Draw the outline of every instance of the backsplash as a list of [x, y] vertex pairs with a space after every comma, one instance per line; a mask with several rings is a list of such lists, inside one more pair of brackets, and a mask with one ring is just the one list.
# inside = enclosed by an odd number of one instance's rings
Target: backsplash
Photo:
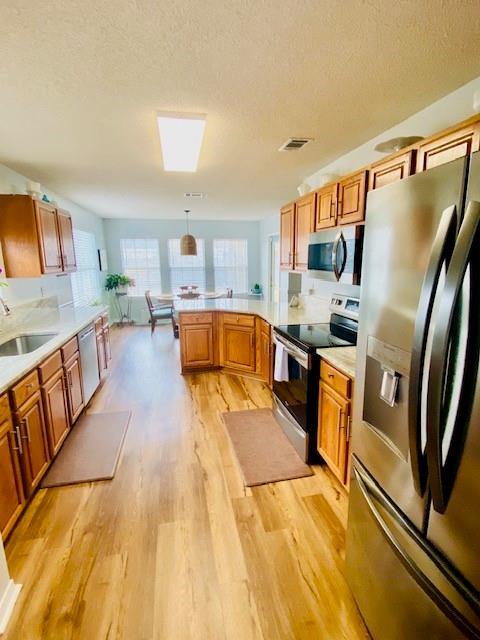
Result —
[[53, 309], [58, 309], [59, 303], [57, 296], [50, 296], [46, 297], [33, 299], [17, 304], [9, 304], [10, 312], [9, 316], [0, 315], [0, 339], [11, 333], [22, 329], [25, 325], [33, 320], [40, 320], [44, 317], [50, 316]]

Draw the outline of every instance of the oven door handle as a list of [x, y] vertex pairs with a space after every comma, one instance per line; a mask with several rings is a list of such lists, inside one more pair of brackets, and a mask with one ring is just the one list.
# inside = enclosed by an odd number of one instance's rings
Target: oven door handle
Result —
[[307, 369], [311, 369], [310, 359], [308, 355], [300, 351], [293, 348], [284, 340], [277, 335], [279, 334], [274, 334], [273, 339], [274, 344], [280, 344], [285, 350], [296, 362], [302, 366]]

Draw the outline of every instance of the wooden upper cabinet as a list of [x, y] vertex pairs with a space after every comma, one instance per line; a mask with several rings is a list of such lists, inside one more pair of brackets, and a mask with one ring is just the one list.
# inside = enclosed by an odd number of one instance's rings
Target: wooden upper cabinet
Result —
[[363, 221], [365, 217], [365, 206], [367, 179], [368, 171], [362, 171], [345, 178], [338, 183], [337, 220], [337, 224], [349, 224]]
[[62, 271], [62, 261], [60, 239], [58, 224], [57, 213], [56, 208], [38, 201], [34, 201], [34, 205], [36, 213], [39, 237], [39, 246], [42, 264], [42, 273], [56, 273]]
[[60, 241], [63, 271], [73, 271], [77, 269], [73, 235], [73, 228], [71, 216], [68, 212], [58, 209], [58, 225]]
[[464, 157], [480, 149], [480, 122], [476, 121], [469, 125], [462, 127], [455, 131], [450, 130], [437, 137], [428, 139], [418, 145], [416, 171], [420, 172], [446, 163], [461, 157]]
[[71, 218], [67, 212], [60, 212], [52, 205], [25, 195], [0, 195], [0, 236], [6, 273], [7, 277], [37, 277], [42, 275], [76, 270]]
[[311, 193], [297, 201], [295, 207], [295, 222], [294, 245], [294, 271], [306, 271], [308, 264], [308, 253], [309, 235], [315, 230], [315, 211], [316, 193]]
[[337, 204], [337, 198], [338, 184], [336, 183], [324, 187], [316, 192], [316, 198], [315, 231], [336, 226], [337, 214], [336, 210]]
[[4, 538], [9, 534], [21, 511], [24, 503], [24, 496], [19, 461], [19, 451], [21, 446], [20, 435], [14, 430], [11, 419], [7, 394], [0, 398], [0, 534]]
[[317, 448], [320, 454], [333, 472], [342, 483], [346, 483], [346, 478], [348, 462], [348, 433], [350, 402], [341, 396], [329, 386], [321, 381], [319, 389], [319, 402]]
[[369, 170], [368, 191], [373, 190], [405, 178], [409, 176], [413, 173], [415, 166], [415, 150], [411, 150], [404, 153], [376, 162], [370, 166]]
[[283, 270], [293, 270], [294, 241], [295, 225], [295, 204], [292, 203], [282, 208], [280, 212], [280, 268]]

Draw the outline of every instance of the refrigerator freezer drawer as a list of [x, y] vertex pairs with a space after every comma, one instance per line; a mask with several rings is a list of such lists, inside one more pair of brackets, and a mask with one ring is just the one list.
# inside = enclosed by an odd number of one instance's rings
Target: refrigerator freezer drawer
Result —
[[454, 585], [426, 552], [418, 540], [419, 536], [411, 526], [405, 523], [395, 509], [383, 496], [372, 480], [368, 477], [355, 460], [350, 493], [350, 505], [347, 538], [347, 578], [361, 612], [374, 640], [423, 640], [428, 637], [437, 640], [450, 640], [468, 638], [480, 638], [480, 619], [465, 601]]

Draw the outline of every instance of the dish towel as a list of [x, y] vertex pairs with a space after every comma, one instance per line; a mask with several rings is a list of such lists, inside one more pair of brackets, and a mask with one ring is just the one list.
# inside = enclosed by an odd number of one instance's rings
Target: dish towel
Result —
[[277, 342], [276, 345], [275, 355], [274, 372], [274, 380], [280, 382], [285, 381], [289, 382], [288, 359], [288, 354], [283, 345]]

